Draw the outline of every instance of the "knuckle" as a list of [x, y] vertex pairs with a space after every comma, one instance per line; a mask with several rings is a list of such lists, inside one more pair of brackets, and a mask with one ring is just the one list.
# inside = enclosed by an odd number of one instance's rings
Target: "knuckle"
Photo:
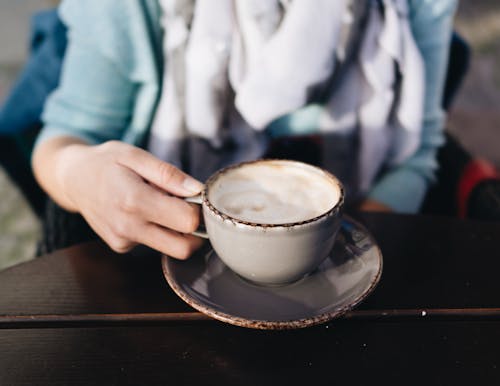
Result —
[[99, 146], [103, 153], [108, 154], [112, 154], [118, 160], [125, 159], [129, 159], [133, 157], [135, 153], [136, 149], [132, 146], [126, 143], [116, 140], [111, 140], [106, 142], [105, 142]]
[[113, 228], [113, 232], [117, 237], [118, 239], [123, 240], [128, 240], [130, 235], [132, 231], [132, 229], [131, 225], [129, 221], [119, 221], [114, 224]]
[[117, 147], [120, 151], [121, 156], [124, 158], [128, 159], [132, 159], [136, 156], [138, 149], [133, 146], [126, 144], [122, 142], [118, 142]]
[[125, 253], [131, 250], [133, 246], [133, 244], [127, 240], [123, 238], [119, 237], [111, 238], [113, 239], [108, 242], [108, 244], [112, 250], [118, 253]]
[[184, 219], [184, 223], [182, 225], [183, 230], [182, 228], [183, 233], [191, 233], [197, 230], [199, 226], [200, 222], [200, 216], [199, 209], [193, 205], [188, 205], [189, 209], [183, 219]]
[[176, 174], [176, 168], [172, 165], [169, 164], [165, 162], [161, 162], [158, 166], [159, 170], [159, 174], [161, 182], [166, 186], [172, 184]]
[[174, 256], [179, 259], [181, 260], [185, 260], [189, 258], [192, 253], [193, 253], [194, 249], [193, 245], [187, 240], [182, 240], [177, 244], [176, 248], [176, 252]]
[[99, 145], [97, 146], [105, 152], [119, 148], [121, 145], [122, 144], [118, 141], [114, 140], [110, 140]]
[[115, 140], [110, 140], [105, 143], [105, 144], [109, 146], [110, 147], [117, 147], [121, 145], [122, 143], [122, 142]]
[[139, 209], [139, 205], [141, 197], [139, 196], [141, 196], [138, 189], [131, 188], [124, 194], [120, 201], [120, 208], [124, 211], [128, 213], [136, 213]]
[[96, 152], [102, 156], [109, 157], [107, 158], [114, 162], [118, 162], [124, 153], [127, 153], [130, 146], [119, 141], [115, 140], [111, 140], [98, 145], [95, 148]]

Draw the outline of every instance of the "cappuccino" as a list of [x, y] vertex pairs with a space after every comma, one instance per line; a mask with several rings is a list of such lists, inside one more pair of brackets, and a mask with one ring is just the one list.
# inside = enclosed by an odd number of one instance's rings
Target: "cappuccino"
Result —
[[216, 209], [224, 214], [241, 221], [260, 224], [285, 224], [305, 221], [319, 216], [331, 210], [338, 202], [341, 196], [341, 189], [339, 183], [331, 176], [319, 169], [308, 165], [287, 161], [274, 160], [244, 164], [236, 168], [230, 168], [219, 176], [211, 183], [208, 196], [209, 200]]

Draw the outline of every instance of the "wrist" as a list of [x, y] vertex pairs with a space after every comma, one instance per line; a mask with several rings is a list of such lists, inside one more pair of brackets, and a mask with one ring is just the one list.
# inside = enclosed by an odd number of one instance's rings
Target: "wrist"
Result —
[[65, 146], [59, 153], [55, 163], [56, 167], [54, 172], [56, 181], [60, 191], [60, 197], [62, 206], [66, 209], [73, 212], [79, 212], [78, 195], [78, 181], [81, 177], [85, 165], [88, 158], [88, 153], [90, 149], [90, 146], [85, 144], [78, 143]]

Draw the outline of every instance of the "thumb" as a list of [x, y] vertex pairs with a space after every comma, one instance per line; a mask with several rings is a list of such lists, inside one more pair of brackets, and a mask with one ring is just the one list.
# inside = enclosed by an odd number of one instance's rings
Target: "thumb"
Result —
[[136, 147], [130, 146], [130, 149], [122, 153], [118, 158], [118, 163], [132, 170], [146, 180], [152, 183], [163, 190], [177, 196], [188, 197], [200, 193], [204, 186], [202, 183], [180, 170], [171, 164], [161, 161], [146, 151]]

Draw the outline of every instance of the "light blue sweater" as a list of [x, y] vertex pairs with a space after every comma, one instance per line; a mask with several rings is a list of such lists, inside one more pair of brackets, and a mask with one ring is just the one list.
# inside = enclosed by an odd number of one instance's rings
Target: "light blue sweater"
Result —
[[[60, 14], [69, 31], [69, 44], [66, 54], [59, 88], [53, 93], [46, 103], [43, 119], [45, 125], [36, 145], [49, 138], [57, 136], [75, 136], [94, 144], [115, 139], [142, 146], [150, 127], [160, 95], [163, 69], [162, 34], [160, 23], [161, 10], [157, 0], [65, 0], [60, 7]], [[441, 106], [442, 93], [446, 70], [453, 16], [457, 0], [410, 0], [410, 19], [413, 33], [424, 60], [426, 77], [424, 116], [421, 144], [417, 152], [402, 164], [385, 172], [377, 181], [369, 193], [369, 197], [383, 203], [397, 211], [411, 213], [418, 211], [437, 167], [436, 153], [443, 140], [443, 124], [444, 116]], [[303, 111], [298, 111], [287, 118], [291, 131], [308, 132], [307, 125], [313, 128], [320, 111], [306, 107]]]

